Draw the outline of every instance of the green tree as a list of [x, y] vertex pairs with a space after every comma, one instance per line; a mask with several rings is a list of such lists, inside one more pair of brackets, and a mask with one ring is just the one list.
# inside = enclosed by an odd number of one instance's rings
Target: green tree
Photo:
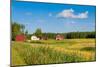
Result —
[[26, 37], [28, 35], [28, 31], [26, 29], [25, 33]]
[[38, 37], [42, 37], [42, 30], [39, 28], [37, 28], [35, 32], [35, 35]]
[[24, 26], [24, 25], [19, 24], [15, 22], [13, 23], [12, 24], [12, 40], [15, 40], [16, 35], [21, 34], [25, 33], [23, 31], [25, 27]]
[[26, 29], [25, 34], [26, 38], [28, 38], [28, 31]]
[[25, 26], [21, 24], [20, 27], [22, 33], [24, 33]]

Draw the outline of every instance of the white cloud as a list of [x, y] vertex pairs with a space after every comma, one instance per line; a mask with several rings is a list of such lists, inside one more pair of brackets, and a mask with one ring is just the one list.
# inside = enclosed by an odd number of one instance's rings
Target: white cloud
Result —
[[67, 21], [65, 25], [70, 26], [76, 26], [78, 24], [74, 21], [70, 21], [70, 23], [68, 20], [68, 23]]
[[75, 21], [71, 21], [71, 24], [75, 24], [76, 22]]
[[58, 13], [57, 17], [68, 18], [80, 18], [78, 19], [88, 18], [88, 11], [86, 11], [82, 13], [75, 14], [75, 11], [72, 9], [67, 9], [65, 10], [61, 11], [63, 12]]
[[49, 13], [49, 16], [52, 16], [52, 13]]
[[36, 22], [42, 23], [46, 21], [42, 19], [38, 19]]
[[32, 15], [32, 13], [31, 12], [27, 12], [24, 14], [28, 15]]

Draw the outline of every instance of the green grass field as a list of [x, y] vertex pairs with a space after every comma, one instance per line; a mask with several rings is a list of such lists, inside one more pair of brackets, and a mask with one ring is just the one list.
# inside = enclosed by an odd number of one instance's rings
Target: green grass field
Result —
[[95, 39], [68, 39], [61, 41], [53, 40], [49, 40], [33, 41], [29, 43], [27, 42], [18, 42], [12, 41], [12, 66], [18, 65], [22, 65], [37, 64], [45, 64], [60, 63], [78, 62], [90, 61], [94, 61], [96, 60], [95, 57]]

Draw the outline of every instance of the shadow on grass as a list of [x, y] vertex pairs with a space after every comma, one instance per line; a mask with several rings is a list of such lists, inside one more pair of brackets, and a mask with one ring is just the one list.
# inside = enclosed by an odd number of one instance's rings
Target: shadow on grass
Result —
[[85, 47], [80, 50], [84, 51], [95, 51], [97, 49], [94, 47]]

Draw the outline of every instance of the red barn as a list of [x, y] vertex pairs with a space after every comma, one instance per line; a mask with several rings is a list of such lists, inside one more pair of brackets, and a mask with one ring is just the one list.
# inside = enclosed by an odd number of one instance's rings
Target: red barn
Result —
[[56, 37], [56, 40], [63, 40], [64, 38], [64, 36], [63, 35], [59, 35], [59, 33]]
[[24, 35], [20, 34], [22, 35], [17, 35], [15, 39], [17, 41], [25, 41], [26, 38], [25, 35]]

